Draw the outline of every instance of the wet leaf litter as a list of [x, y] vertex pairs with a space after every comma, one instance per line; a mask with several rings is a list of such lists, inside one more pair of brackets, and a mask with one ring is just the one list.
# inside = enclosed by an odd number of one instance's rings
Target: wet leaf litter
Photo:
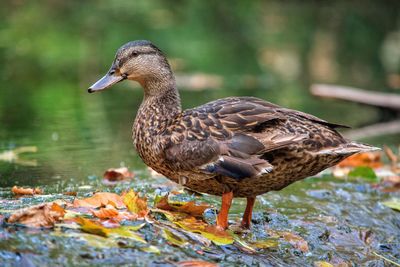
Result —
[[[273, 261], [267, 257], [281, 253], [287, 256], [304, 259], [304, 266], [312, 261], [313, 266], [351, 266], [354, 262], [345, 257], [346, 253], [332, 254], [326, 258], [313, 257], [322, 249], [337, 248], [365, 247], [365, 257], [371, 261], [380, 261], [389, 264], [388, 259], [396, 263], [399, 255], [393, 252], [399, 240], [379, 240], [373, 229], [359, 229], [357, 233], [350, 230], [352, 226], [341, 222], [341, 217], [323, 214], [313, 218], [304, 213], [302, 217], [290, 215], [291, 211], [283, 204], [274, 206], [263, 205], [266, 212], [255, 213], [255, 226], [249, 231], [241, 231], [235, 228], [225, 231], [217, 229], [214, 225], [217, 202], [207, 201], [207, 197], [195, 197], [177, 188], [170, 190], [153, 191], [141, 188], [131, 189], [135, 183], [134, 177], [124, 189], [111, 192], [77, 193], [78, 197], [60, 194], [60, 199], [48, 198], [41, 199], [46, 203], [29, 206], [24, 209], [3, 211], [3, 228], [18, 231], [25, 229], [35, 229], [35, 231], [45, 231], [54, 238], [66, 240], [77, 240], [87, 247], [98, 249], [115, 249], [131, 253], [143, 253], [161, 258], [166, 245], [170, 249], [183, 251], [185, 256], [175, 257], [163, 257], [165, 264], [188, 266], [216, 266], [236, 262], [251, 266], [253, 261], [267, 263]], [[333, 192], [343, 198], [350, 197], [342, 185], [354, 184], [366, 187], [362, 190], [373, 190], [367, 194], [382, 194], [384, 201], [378, 201], [377, 205], [386, 211], [390, 208], [398, 220], [399, 200], [397, 187], [400, 182], [399, 174], [396, 170], [397, 163], [383, 164], [382, 155], [362, 155], [361, 160], [354, 158], [348, 163], [344, 162], [332, 170], [332, 174], [337, 180], [326, 185], [334, 187], [341, 184], [339, 190], [313, 189], [314, 182], [308, 182], [311, 186], [306, 192], [308, 198], [318, 201], [334, 197], [325, 192]], [[20, 201], [44, 197], [34, 193], [25, 195], [15, 194], [19, 198], [9, 201]], [[392, 246], [393, 250], [384, 250], [385, 246]], [[125, 178], [118, 181], [117, 184], [126, 182]], [[233, 254], [237, 259], [229, 258], [229, 254]], [[35, 193], [35, 189], [23, 187], [23, 190], [31, 189]], [[310, 178], [317, 179], [322, 182], [324, 178]], [[274, 197], [281, 198], [279, 192]], [[46, 194], [46, 188], [40, 192]], [[234, 221], [238, 218], [229, 218]]]

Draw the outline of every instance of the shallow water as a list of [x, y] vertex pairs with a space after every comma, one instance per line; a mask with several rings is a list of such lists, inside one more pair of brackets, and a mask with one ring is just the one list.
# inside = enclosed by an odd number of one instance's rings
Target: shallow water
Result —
[[[312, 83], [321, 82], [353, 86], [373, 90], [397, 92], [389, 77], [398, 73], [398, 19], [400, 7], [397, 3], [369, 1], [337, 2], [321, 5], [311, 2], [253, 1], [244, 5], [239, 2], [228, 6], [225, 2], [188, 1], [173, 8], [158, 1], [100, 1], [96, 2], [62, 1], [33, 2], [13, 1], [0, 3], [0, 57], [3, 63], [0, 68], [0, 213], [7, 215], [11, 210], [60, 198], [72, 199], [61, 194], [66, 191], [77, 191], [80, 198], [96, 191], [110, 191], [119, 193], [129, 188], [145, 193], [151, 198], [157, 193], [177, 189], [163, 178], [152, 177], [133, 149], [131, 141], [131, 125], [142, 97], [142, 90], [125, 82], [100, 94], [87, 94], [86, 88], [104, 74], [111, 62], [116, 48], [130, 39], [151, 39], [166, 52], [182, 86], [181, 96], [184, 108], [193, 107], [221, 97], [247, 95], [259, 97], [287, 107], [311, 113], [329, 121], [348, 125], [356, 128], [399, 117], [399, 113], [339, 101], [318, 99], [310, 96], [308, 89]], [[91, 246], [70, 230], [56, 232], [3, 225], [0, 229], [0, 266], [106, 266], [110, 265], [167, 266], [181, 260], [198, 259], [215, 262], [223, 266], [311, 266], [317, 261], [327, 261], [337, 265], [344, 261], [350, 266], [391, 266], [375, 253], [400, 263], [400, 214], [380, 204], [391, 197], [399, 197], [399, 193], [383, 193], [362, 180], [339, 180], [329, 176], [310, 178], [296, 183], [279, 192], [271, 192], [259, 197], [255, 209], [252, 232], [242, 236], [249, 241], [269, 239], [268, 228], [296, 233], [307, 241], [311, 251], [303, 253], [285, 241], [279, 240], [279, 246], [250, 253], [231, 246], [205, 248], [197, 242], [183, 249], [167, 245], [157, 230], [150, 223], [140, 231], [150, 243], [161, 250], [161, 254], [143, 252], [139, 244], [125, 244], [124, 248], [103, 240], [93, 239]], [[101, 184], [101, 177], [106, 168], [126, 166], [137, 174], [132, 182], [110, 187]], [[10, 191], [13, 185], [42, 187], [47, 195], [15, 200]], [[388, 145], [397, 146], [400, 142], [400, 134], [361, 140], [377, 146]], [[231, 223], [238, 222], [246, 204], [243, 199], [236, 199], [230, 213]], [[182, 198], [208, 202], [217, 209], [220, 202], [216, 197], [185, 194]], [[187, 77], [197, 77], [197, 84], [204, 84], [201, 91], [188, 86]], [[214, 211], [206, 212], [206, 218], [213, 224]], [[199, 74], [212, 74], [211, 78], [198, 80]], [[32, 152], [12, 154], [22, 148]]]

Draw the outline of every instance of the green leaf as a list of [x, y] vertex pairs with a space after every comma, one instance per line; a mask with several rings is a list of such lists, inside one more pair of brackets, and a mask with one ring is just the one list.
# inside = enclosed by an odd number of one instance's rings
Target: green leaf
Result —
[[399, 198], [395, 198], [389, 201], [382, 202], [382, 204], [388, 207], [397, 211], [400, 211], [400, 200]]
[[373, 169], [369, 167], [364, 166], [360, 166], [355, 168], [348, 174], [348, 177], [358, 178], [362, 178], [365, 180], [372, 182], [378, 182], [379, 180]]

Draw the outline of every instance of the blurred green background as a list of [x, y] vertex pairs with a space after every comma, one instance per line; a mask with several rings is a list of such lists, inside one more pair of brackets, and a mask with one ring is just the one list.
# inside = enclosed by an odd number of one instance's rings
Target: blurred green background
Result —
[[[88, 95], [86, 89], [107, 71], [113, 59], [116, 49], [128, 41], [139, 39], [149, 39], [166, 53], [176, 73], [184, 108], [192, 107], [217, 98], [234, 95], [252, 95], [292, 108], [308, 112], [331, 121], [349, 125], [355, 128], [394, 118], [399, 114], [351, 103], [317, 99], [309, 94], [309, 85], [319, 82], [353, 86], [370, 90], [398, 93], [400, 86], [400, 1], [204, 1], [118, 1], [78, 1], [50, 0], [34, 1], [14, 0], [0, 3], [0, 179], [0, 186], [23, 185], [58, 184], [66, 180], [76, 183], [91, 175], [101, 175], [106, 168], [124, 165], [139, 171], [144, 169], [131, 144], [131, 125], [143, 94], [136, 84], [125, 82], [102, 94]], [[21, 154], [19, 159], [13, 158], [3, 152], [25, 146], [37, 146], [38, 152]], [[399, 134], [364, 140], [379, 146], [385, 143], [400, 144]]]

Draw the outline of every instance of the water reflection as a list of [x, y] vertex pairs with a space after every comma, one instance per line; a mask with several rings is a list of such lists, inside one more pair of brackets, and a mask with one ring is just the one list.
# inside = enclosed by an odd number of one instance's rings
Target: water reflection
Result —
[[[376, 90], [389, 91], [399, 87], [398, 76], [400, 53], [398, 19], [400, 3], [383, 4], [372, 1], [357, 3], [334, 3], [319, 5], [312, 2], [303, 3], [271, 1], [253, 1], [244, 5], [238, 2], [230, 5], [219, 2], [186, 2], [176, 6], [152, 1], [136, 1], [132, 3], [113, 1], [91, 3], [75, 1], [48, 1], [44, 3], [13, 1], [1, 3], [0, 55], [4, 63], [0, 67], [1, 90], [0, 98], [0, 151], [8, 151], [19, 147], [34, 146], [39, 150], [31, 155], [23, 155], [18, 161], [0, 162], [0, 186], [11, 186], [17, 182], [26, 184], [55, 183], [62, 179], [72, 178], [81, 181], [90, 175], [100, 175], [109, 167], [125, 166], [142, 170], [144, 166], [136, 154], [131, 143], [131, 124], [142, 97], [141, 90], [132, 84], [120, 85], [100, 95], [87, 95], [86, 88], [107, 69], [116, 48], [127, 41], [135, 39], [150, 39], [166, 52], [177, 75], [184, 108], [196, 106], [215, 99], [233, 95], [252, 95], [292, 108], [308, 112], [330, 121], [357, 127], [395, 118], [398, 114], [356, 104], [313, 98], [308, 91], [310, 84], [317, 82], [335, 83]], [[399, 144], [400, 135], [390, 135], [367, 140], [375, 145], [386, 143]], [[21, 165], [21, 159], [28, 162]]]

